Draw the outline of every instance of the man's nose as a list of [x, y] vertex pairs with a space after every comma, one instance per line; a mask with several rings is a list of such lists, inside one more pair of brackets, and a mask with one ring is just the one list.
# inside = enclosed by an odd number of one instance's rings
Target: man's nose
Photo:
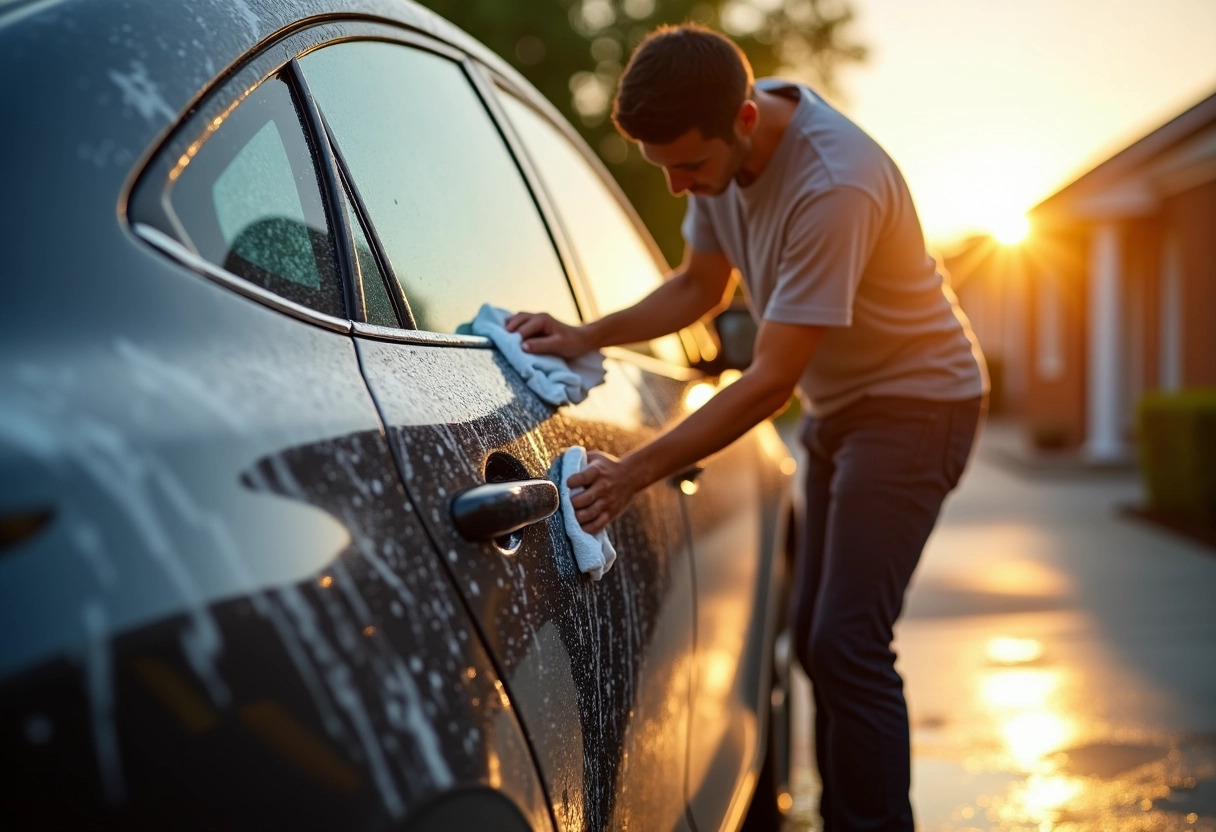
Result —
[[679, 196], [688, 190], [692, 180], [685, 174], [669, 170], [666, 171], [669, 190], [673, 196]]

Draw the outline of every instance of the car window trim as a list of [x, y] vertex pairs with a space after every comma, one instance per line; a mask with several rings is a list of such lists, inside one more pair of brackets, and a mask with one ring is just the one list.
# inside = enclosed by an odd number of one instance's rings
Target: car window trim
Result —
[[[429, 52], [459, 64], [468, 59], [468, 55], [457, 47], [416, 30], [405, 27], [401, 24], [377, 19], [362, 18], [340, 21], [343, 31], [340, 35], [319, 40], [313, 40], [308, 46], [295, 52], [293, 57], [297, 60], [316, 50], [354, 41], [374, 41], [395, 43]], [[318, 23], [315, 28], [332, 28], [336, 23], [332, 21], [327, 23]], [[311, 28], [295, 34], [306, 34]]]
[[314, 324], [335, 332], [348, 334], [352, 332], [353, 322], [335, 317], [295, 302], [244, 279], [210, 262], [178, 240], [151, 225], [134, 221], [130, 227], [138, 237], [182, 265], [239, 294], [303, 321]]
[[[402, 328], [416, 331], [418, 327], [407, 297], [372, 221], [365, 202], [351, 173], [345, 158], [323, 114], [318, 107], [318, 116], [328, 139], [328, 144], [340, 178], [350, 196], [353, 211], [362, 227], [379, 269], [388, 294]], [[356, 270], [361, 292], [364, 278], [361, 268]], [[369, 323], [365, 305], [364, 314], [358, 322]]]
[[[322, 191], [322, 200], [327, 211], [333, 213], [336, 248], [347, 246], [346, 255], [353, 259], [353, 233], [345, 209], [345, 194], [330, 178], [337, 169], [324, 151], [319, 131], [310, 125], [309, 107], [316, 107], [303, 82], [303, 73], [290, 68], [302, 56], [314, 50], [346, 41], [373, 40], [392, 42], [427, 51], [464, 65], [469, 58], [461, 49], [400, 23], [377, 19], [320, 20], [286, 32], [262, 44], [225, 69], [195, 95], [179, 116], [143, 154], [132, 168], [119, 199], [118, 213], [134, 236], [184, 266], [209, 279], [300, 320], [311, 322], [333, 331], [349, 333], [356, 322], [353, 310], [366, 309], [361, 283], [356, 283], [361, 304], [352, 302], [350, 285], [359, 278], [357, 267], [339, 262], [339, 277], [343, 283], [346, 320], [304, 306], [254, 284], [207, 261], [195, 251], [173, 212], [165, 207], [165, 197], [174, 178], [170, 175], [177, 160], [205, 133], [207, 121], [241, 104], [259, 85], [282, 73], [294, 95], [305, 138], [310, 141]], [[370, 244], [380, 246], [371, 224], [366, 224]]]
[[328, 133], [321, 122], [321, 118], [317, 105], [308, 88], [296, 58], [292, 58], [280, 72], [291, 87], [304, 120], [304, 128], [311, 145], [321, 181], [322, 197], [335, 236], [337, 265], [342, 282], [347, 315], [352, 321], [366, 319], [366, 303], [355, 260], [353, 234], [344, 200], [344, 193], [338, 185], [333, 152]]
[[[539, 216], [556, 255], [580, 321], [589, 320], [590, 297], [571, 273], [571, 254], [563, 235], [554, 234], [553, 226], [556, 213], [547, 201], [547, 195], [538, 186], [539, 181], [522, 146], [483, 72], [484, 65], [459, 50], [406, 30], [389, 34], [382, 26], [367, 21], [366, 31], [352, 31], [342, 37], [319, 43], [297, 54], [293, 62], [310, 52], [344, 43], [363, 41], [391, 42], [408, 48], [417, 48], [450, 60], [459, 67], [485, 110], [491, 124], [504, 143]], [[408, 294], [398, 279], [368, 212], [339, 144], [334, 138], [319, 107], [313, 102], [327, 136], [328, 155], [336, 163], [340, 177], [348, 186], [378, 264], [386, 277], [390, 296], [402, 321], [403, 331], [449, 335], [419, 328], [410, 306]], [[367, 323], [365, 304], [364, 314], [351, 320], [355, 323]], [[361, 280], [360, 270], [354, 269], [354, 279]], [[302, 88], [308, 90], [301, 71]], [[466, 343], [458, 340], [443, 343]], [[385, 328], [368, 324], [378, 330]]]
[[476, 335], [455, 333], [451, 334], [417, 329], [409, 330], [361, 322], [351, 322], [351, 331], [353, 335], [382, 341], [429, 346], [494, 349], [493, 342], [487, 337]]
[[[183, 155], [192, 155], [200, 137], [210, 132], [208, 123], [241, 105], [262, 84], [279, 75], [289, 87], [300, 124], [300, 136], [308, 146], [324, 209], [331, 214], [326, 182], [326, 161], [313, 131], [308, 128], [303, 96], [290, 67], [296, 53], [311, 43], [331, 41], [336, 31], [331, 21], [291, 32], [273, 41], [261, 45], [215, 77], [212, 83], [200, 90], [183, 113], [142, 156], [142, 163], [134, 166], [120, 200], [119, 213], [136, 237], [205, 277], [293, 317], [338, 332], [350, 332], [349, 274], [340, 261], [336, 264], [346, 319], [307, 307], [227, 271], [203, 258], [189, 243], [189, 234], [181, 227], [174, 212], [165, 205], [174, 179], [174, 167]], [[336, 258], [341, 258], [342, 237], [336, 224], [332, 226]]]

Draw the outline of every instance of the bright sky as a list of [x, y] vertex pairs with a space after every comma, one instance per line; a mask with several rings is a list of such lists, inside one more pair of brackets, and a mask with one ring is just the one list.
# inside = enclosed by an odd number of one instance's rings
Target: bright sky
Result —
[[989, 230], [1026, 210], [1086, 170], [1216, 91], [1216, 0], [922, 0], [852, 0], [858, 14], [856, 33], [872, 50], [868, 64], [843, 74], [844, 109], [885, 147], [906, 174], [929, 238], [944, 244], [971, 230]]

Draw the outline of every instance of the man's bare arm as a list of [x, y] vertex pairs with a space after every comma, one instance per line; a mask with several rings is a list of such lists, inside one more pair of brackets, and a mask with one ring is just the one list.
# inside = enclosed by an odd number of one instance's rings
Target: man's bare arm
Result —
[[622, 511], [635, 493], [659, 480], [686, 470], [702, 459], [723, 448], [784, 405], [827, 329], [823, 327], [763, 322], [759, 330], [753, 363], [734, 384], [727, 386], [702, 407], [673, 428], [618, 460], [602, 454], [592, 454], [588, 468], [568, 479], [570, 487], [586, 489], [572, 499], [580, 523], [587, 532], [598, 533]]
[[524, 349], [531, 352], [553, 354], [571, 358], [601, 347], [645, 341], [677, 331], [690, 325], [704, 315], [728, 303], [732, 268], [723, 253], [705, 253], [686, 249], [683, 263], [654, 291], [631, 306], [580, 326], [563, 323], [546, 314], [519, 312], [507, 320], [507, 329], [521, 333]]

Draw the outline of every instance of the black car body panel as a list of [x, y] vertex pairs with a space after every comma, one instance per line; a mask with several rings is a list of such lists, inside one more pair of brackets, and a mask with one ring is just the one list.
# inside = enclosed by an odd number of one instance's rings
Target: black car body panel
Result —
[[[694, 385], [721, 382], [625, 349], [610, 352], [608, 381], [581, 404], [556, 409], [541, 402], [484, 339], [410, 329], [432, 312], [412, 298], [366, 174], [308, 91], [308, 52], [334, 42], [366, 37], [442, 56], [458, 67], [507, 154], [571, 309], [601, 313], [591, 273], [490, 87], [507, 87], [569, 136], [551, 108], [506, 65], [449, 24], [407, 2], [91, 2], [0, 3], [0, 161], [4, 303], [0, 305], [0, 755], [0, 826], [104, 828], [236, 827], [452, 829], [467, 821], [498, 829], [719, 828], [736, 823], [762, 754], [768, 654], [780, 593], [772, 582], [789, 494], [782, 447], [766, 424], [690, 477], [649, 487], [609, 529], [621, 557], [600, 583], [578, 573], [558, 513], [499, 543], [463, 540], [449, 516], [453, 497], [490, 479], [558, 479], [556, 460], [572, 444], [621, 454], [688, 412]], [[322, 234], [281, 224], [271, 235], [313, 235], [313, 250], [333, 259], [330, 306], [252, 279], [258, 269], [211, 261], [170, 200], [179, 175], [277, 77], [299, 119], [280, 123], [311, 163]]]
[[[274, 817], [322, 826], [346, 817], [373, 828], [453, 783], [475, 781], [508, 758], [526, 783], [528, 749], [477, 635], [402, 490], [349, 338], [295, 322], [194, 277], [184, 284], [221, 308], [210, 316], [205, 298], [191, 297], [192, 319], [233, 324], [224, 334], [182, 323], [159, 338], [130, 324], [123, 338], [95, 345], [87, 367], [67, 351], [5, 365], [4, 462], [25, 503], [52, 507], [52, 523], [1, 561], [5, 675], [18, 677], [5, 687], [6, 769], [33, 776], [5, 781], [5, 807], [28, 808], [41, 823], [73, 825], [105, 805], [120, 807], [113, 824], [155, 827], [174, 806], [207, 808], [199, 825], [234, 817], [251, 826]], [[535, 780], [518, 803], [545, 818], [543, 796]], [[249, 776], [262, 770], [296, 776], [277, 782]], [[306, 791], [312, 801], [274, 801], [293, 790]], [[281, 772], [258, 761], [278, 752]], [[231, 764], [248, 756], [248, 770]], [[87, 400], [87, 413], [70, 406]]]
[[[359, 347], [373, 392], [379, 401], [411, 493], [454, 574], [519, 709], [557, 808], [559, 828], [582, 830], [613, 819], [613, 826], [654, 823], [656, 829], [681, 826], [684, 798], [670, 783], [683, 781], [690, 670], [685, 660], [692, 651], [692, 576], [676, 490], [665, 482], [648, 489], [613, 526], [613, 543], [627, 556], [594, 584], [579, 572], [559, 514], [526, 530], [516, 551], [460, 540], [445, 514], [450, 495], [483, 482], [510, 458], [530, 476], [557, 478], [557, 463], [564, 448], [585, 443], [620, 453], [655, 429], [656, 422], [620, 368], [610, 368], [607, 384], [592, 391], [587, 401], [555, 414], [532, 393], [511, 382], [511, 372], [493, 352], [442, 347], [404, 347], [360, 340]], [[665, 771], [662, 782], [637, 773]], [[425, 383], [441, 368], [444, 384]]]

